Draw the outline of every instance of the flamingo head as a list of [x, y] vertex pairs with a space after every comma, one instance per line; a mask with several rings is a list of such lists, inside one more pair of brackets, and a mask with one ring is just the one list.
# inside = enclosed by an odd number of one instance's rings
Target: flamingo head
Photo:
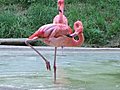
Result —
[[74, 24], [74, 28], [76, 33], [78, 34], [83, 32], [83, 26], [81, 21], [76, 21]]
[[61, 12], [63, 12], [64, 6], [64, 0], [58, 0], [58, 10]]
[[83, 26], [81, 21], [76, 21], [74, 24], [74, 26], [75, 32], [69, 35], [66, 36], [73, 38], [77, 36], [83, 32]]

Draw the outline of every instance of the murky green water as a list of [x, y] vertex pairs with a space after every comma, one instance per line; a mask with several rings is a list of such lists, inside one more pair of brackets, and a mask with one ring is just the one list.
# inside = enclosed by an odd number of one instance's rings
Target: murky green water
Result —
[[[2, 50], [0, 52], [0, 88], [3, 90], [120, 90], [120, 52], [118, 51], [112, 51], [114, 52], [108, 51], [75, 51], [65, 51], [64, 49], [63, 55], [61, 51], [58, 51], [57, 56], [57, 67], [58, 65], [57, 72], [57, 84], [53, 84], [53, 68], [52, 71], [47, 71], [43, 62], [42, 63], [42, 59], [31, 50], [27, 51], [23, 50], [24, 51], [17, 50], [13, 51], [9, 50], [10, 51], [4, 50], [6, 51]], [[51, 64], [52, 66], [53, 64], [53, 58], [54, 52], [52, 51], [41, 51], [44, 56], [50, 60]]]

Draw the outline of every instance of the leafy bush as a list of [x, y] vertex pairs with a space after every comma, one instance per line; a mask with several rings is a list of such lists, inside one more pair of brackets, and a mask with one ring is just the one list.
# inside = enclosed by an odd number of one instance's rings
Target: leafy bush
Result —
[[15, 0], [0, 0], [0, 5], [5, 4], [6, 5], [13, 4], [17, 1]]
[[120, 34], [120, 21], [118, 20], [116, 20], [116, 22], [111, 23], [110, 27], [109, 25], [109, 29], [106, 33], [107, 35], [107, 39], [110, 39], [115, 37], [115, 36]]
[[27, 29], [25, 25], [26, 21], [25, 23], [25, 17], [24, 20], [20, 17], [15, 15], [15, 14], [8, 11], [6, 11], [1, 13], [0, 14], [0, 38], [11, 38], [11, 37], [13, 38], [17, 37], [15, 38], [19, 37], [23, 37], [28, 36], [28, 30], [25, 29]]
[[[75, 21], [80, 20], [83, 22], [85, 39], [85, 42], [89, 44], [96, 44], [100, 45], [107, 44], [111, 40], [114, 38], [119, 36], [120, 32], [120, 27], [119, 29], [120, 23], [120, 17], [119, 0], [106, 0], [108, 1], [102, 0], [77, 0], [65, 0], [65, 14], [68, 19], [69, 24], [73, 29], [73, 25]], [[52, 23], [53, 18], [57, 13], [58, 15], [57, 6], [57, 0], [0, 0], [0, 36], [1, 38], [16, 37], [20, 38], [21, 37], [27, 37], [37, 30], [40, 26], [48, 23]]]
[[30, 26], [33, 26], [31, 28], [35, 29], [35, 30], [39, 28], [40, 26], [48, 23], [52, 23], [53, 17], [57, 14], [56, 11], [57, 11], [56, 8], [48, 7], [44, 5], [38, 4], [37, 5], [35, 4], [30, 7], [29, 8], [27, 14], [28, 22]]
[[41, 0], [16, 0], [17, 2], [26, 4], [33, 3], [39, 3], [47, 6], [48, 5], [56, 5], [57, 0], [43, 0], [45, 1]]
[[[87, 38], [87, 42], [90, 44], [98, 44], [102, 45], [105, 44], [104, 37], [103, 36], [103, 32], [98, 29], [87, 29], [85, 32], [85, 38]], [[89, 38], [89, 39], [88, 40], [88, 38]]]

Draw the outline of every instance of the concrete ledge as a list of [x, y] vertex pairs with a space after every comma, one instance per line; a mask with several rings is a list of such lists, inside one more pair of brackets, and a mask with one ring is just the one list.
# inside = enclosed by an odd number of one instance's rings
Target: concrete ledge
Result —
[[[7, 46], [10, 45], [25, 45], [25, 43], [24, 43], [27, 38], [0, 38], [0, 42], [1, 46], [0, 44], [0, 50], [32, 50], [30, 47], [26, 46]], [[120, 48], [92, 48], [78, 47], [64, 47], [64, 50], [69, 51], [120, 51]], [[54, 49], [54, 47], [46, 46], [35, 46], [35, 48], [37, 48], [39, 50], [43, 50], [50, 51], [48, 50], [53, 51]], [[31, 44], [36, 42], [37, 41], [32, 41], [30, 42]], [[58, 50], [62, 50], [61, 47], [58, 47]]]
[[[25, 45], [25, 40], [28, 38], [0, 38], [0, 44], [3, 45]], [[32, 41], [30, 43], [32, 44], [33, 43], [37, 41]]]
[[[90, 51], [116, 51], [120, 52], [120, 48], [91, 48], [77, 47], [65, 47], [63, 48], [65, 51], [87, 51], [85, 52]], [[29, 50], [33, 50], [28, 46], [10, 46], [4, 45], [0, 45], [0, 50], [22, 50], [24, 51]], [[38, 50], [42, 50], [43, 52], [43, 50], [46, 51], [54, 51], [54, 47], [46, 46], [36, 46], [34, 47]], [[61, 51], [62, 49], [61, 47], [58, 47], [58, 51]]]

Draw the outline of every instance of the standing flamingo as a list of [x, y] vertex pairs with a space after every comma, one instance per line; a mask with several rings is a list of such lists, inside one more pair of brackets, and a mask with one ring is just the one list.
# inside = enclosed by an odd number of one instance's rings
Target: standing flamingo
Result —
[[[53, 23], [58, 24], [63, 24], [68, 25], [68, 21], [64, 14], [64, 0], [58, 0], [57, 4], [58, 8], [59, 14], [54, 17], [53, 22]], [[54, 68], [53, 66], [54, 70], [54, 78], [55, 80], [53, 81], [56, 81], [56, 57], [57, 51], [57, 47], [55, 47], [55, 52], [54, 57], [55, 55], [54, 60]], [[63, 50], [63, 46], [61, 46], [62, 48]], [[71, 31], [72, 33], [72, 30]]]
[[[58, 3], [58, 8], [59, 14], [55, 16], [55, 18], [53, 20], [53, 24], [61, 24], [68, 25], [68, 21], [64, 14], [64, 0], [58, 0], [57, 5]], [[30, 39], [34, 39], [32, 40], [39, 38], [46, 38], [47, 37], [48, 38], [46, 35], [46, 37], [41, 36], [43, 37], [40, 36], [44, 34], [42, 33], [40, 33], [38, 29], [37, 33], [36, 31], [35, 34], [34, 34], [28, 38]], [[27, 42], [29, 41], [26, 41], [27, 46], [28, 45], [38, 53], [43, 59], [46, 63], [46, 66], [49, 71], [50, 69], [50, 63], [36, 50]], [[54, 67], [53, 65], [54, 71], [54, 81], [56, 81], [56, 59], [57, 47], [55, 47], [54, 62]], [[53, 37], [55, 36], [53, 35], [57, 33], [56, 32], [55, 30], [58, 30], [59, 32], [59, 30], [60, 29], [54, 29], [52, 33], [50, 34], [48, 35], [50, 35], [49, 38]], [[72, 33], [72, 29], [70, 27], [69, 29], [69, 33], [67, 32], [66, 34], [65, 32], [66, 35], [67, 33], [69, 34], [71, 34]], [[44, 32], [46, 32], [46, 31], [50, 33], [52, 29], [52, 27], [50, 31], [50, 29], [45, 31], [45, 29]], [[49, 39], [48, 39], [45, 40], [42, 42], [48, 42], [49, 44]], [[60, 31], [63, 32], [66, 31], [64, 29], [61, 29]], [[65, 34], [63, 33], [59, 33], [59, 34], [63, 34], [63, 35]], [[42, 32], [44, 30], [39, 30]], [[45, 26], [47, 25], [43, 26], [43, 27], [47, 27]], [[61, 30], [64, 30], [65, 31], [61, 31]], [[36, 36], [37, 34], [37, 38]], [[63, 47], [62, 45], [61, 47]], [[39, 34], [39, 37], [38, 36]]]
[[[64, 35], [57, 38], [53, 37], [47, 39], [50, 39], [48, 40], [49, 42], [46, 41], [45, 43], [51, 46], [55, 46], [58, 47], [63, 46], [68, 47], [81, 46], [83, 44], [84, 40], [83, 30], [83, 26], [81, 21], [76, 21], [74, 24], [74, 26], [75, 32], [67, 36]], [[74, 37], [75, 37], [78, 36], [78, 40], [75, 40]], [[71, 37], [73, 38], [70, 38]]]
[[48, 25], [44, 25], [40, 27], [37, 31], [28, 38], [29, 39], [25, 41], [26, 45], [30, 46], [32, 49], [36, 51], [36, 53], [38, 53], [43, 59], [45, 61], [47, 70], [51, 70], [50, 63], [50, 62], [46, 60], [46, 57], [45, 59], [43, 55], [40, 54], [42, 53], [40, 53], [31, 45], [29, 43], [30, 40], [35, 40], [41, 38], [43, 38], [43, 42], [49, 42], [49, 40], [48, 38], [56, 37], [55, 38], [59, 37], [63, 35], [69, 35], [67, 34], [71, 33], [71, 28], [69, 26], [62, 24], [46, 24]]
[[[74, 26], [75, 32], [68, 37], [64, 35], [65, 36], [61, 36], [57, 38], [53, 37], [52, 38], [48, 38], [49, 40], [48, 41], [50, 42], [45, 41], [47, 42], [43, 42], [46, 43], [48, 45], [58, 47], [65, 46], [63, 47], [68, 47], [81, 46], [83, 44], [84, 40], [83, 30], [83, 26], [81, 21], [78, 21], [74, 23]], [[76, 37], [77, 35], [79, 39], [77, 40], [74, 39], [74, 37]], [[56, 76], [55, 78], [56, 74], [56, 72], [54, 72], [55, 76], [54, 75], [54, 80], [56, 80]], [[73, 38], [70, 38], [71, 37]], [[55, 56], [56, 58], [56, 55]]]
[[[45, 61], [47, 70], [51, 70], [50, 66], [50, 62], [46, 60], [47, 59], [42, 56], [44, 55], [41, 55], [41, 53], [36, 50], [33, 46], [29, 44], [29, 40], [35, 40], [40, 38], [44, 38], [43, 42], [49, 45], [54, 46], [57, 48], [57, 47], [62, 46], [73, 46], [82, 45], [83, 41], [84, 41], [84, 37], [82, 31], [83, 33], [83, 28], [81, 22], [77, 21], [78, 22], [75, 22], [74, 26], [75, 32], [73, 34], [69, 35], [70, 31], [71, 33], [71, 28], [69, 26], [62, 24], [51, 24], [45, 25], [39, 28], [38, 31], [37, 31], [26, 40], [25, 43], [29, 46], [41, 56], [43, 59]], [[56, 82], [56, 51], [55, 49], [54, 64], [54, 82]], [[77, 35], [79, 36], [79, 40], [77, 41], [74, 40], [74, 38], [69, 38], [72, 37], [76, 36]], [[69, 36], [71, 37], [68, 37]]]

